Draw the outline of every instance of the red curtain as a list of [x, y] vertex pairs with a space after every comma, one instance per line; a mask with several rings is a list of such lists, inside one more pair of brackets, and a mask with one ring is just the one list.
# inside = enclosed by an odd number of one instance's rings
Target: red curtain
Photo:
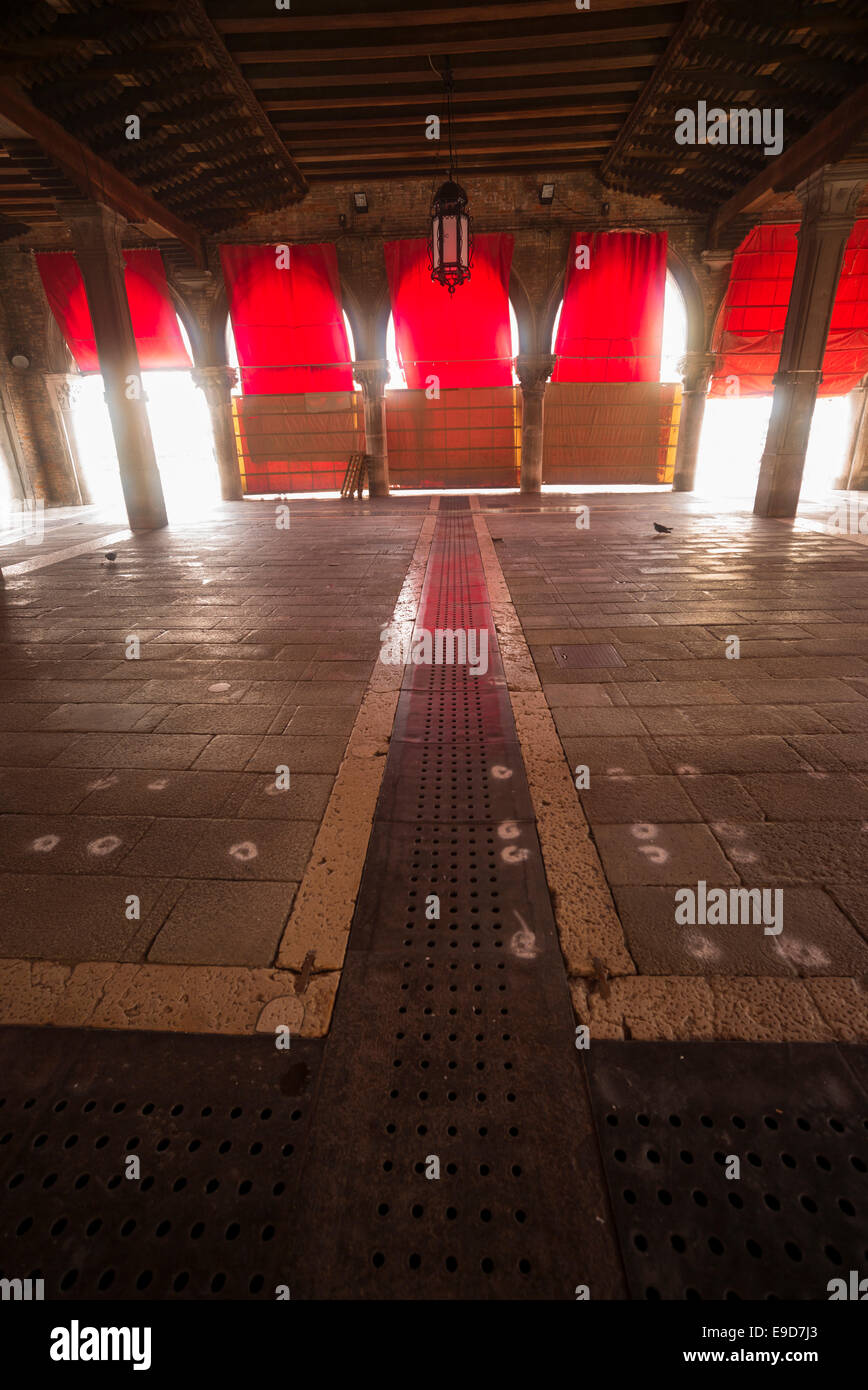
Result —
[[[157, 248], [124, 249], [126, 291], [140, 364], [144, 371], [190, 366], [190, 359], [180, 334], [176, 314], [169, 293], [161, 254]], [[94, 373], [100, 370], [89, 306], [80, 269], [73, 253], [37, 253], [36, 261], [50, 307], [81, 373]]]
[[[732, 395], [732, 377], [737, 379], [739, 396], [766, 396], [773, 392], [796, 261], [798, 224], [757, 226], [747, 236], [734, 256], [726, 299], [715, 330], [714, 351], [718, 354], [710, 391], [711, 396]], [[824, 396], [847, 394], [868, 371], [868, 219], [856, 222], [846, 248], [832, 315], [818, 394]]]
[[445, 288], [431, 280], [426, 239], [400, 240], [386, 243], [385, 250], [398, 357], [410, 389], [425, 389], [427, 376], [437, 375], [441, 389], [477, 386], [493, 387], [512, 384], [512, 347], [509, 314], [508, 287], [514, 237], [501, 234], [476, 234], [473, 239], [471, 277], [450, 296]]
[[221, 245], [220, 251], [241, 375], [242, 394], [260, 395], [352, 391], [351, 357], [341, 307], [336, 251], [333, 244], [289, 246], [289, 265], [279, 269], [279, 246]]
[[[667, 250], [667, 233], [615, 232], [573, 235], [563, 303], [555, 346], [558, 360], [551, 380], [558, 382], [596, 382], [659, 381]], [[577, 250], [587, 247], [586, 267], [577, 266]]]

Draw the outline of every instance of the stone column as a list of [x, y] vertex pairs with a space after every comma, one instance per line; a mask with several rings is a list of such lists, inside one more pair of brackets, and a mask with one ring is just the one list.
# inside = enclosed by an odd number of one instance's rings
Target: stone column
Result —
[[789, 518], [796, 515], [813, 412], [844, 250], [855, 220], [857, 204], [868, 175], [868, 160], [854, 164], [826, 166], [814, 173], [794, 190], [804, 206], [798, 237], [798, 253], [786, 319], [772, 407], [753, 511], [759, 516]]
[[202, 389], [207, 402], [211, 418], [222, 497], [224, 501], [242, 501], [243, 496], [232, 411], [231, 392], [238, 379], [236, 370], [228, 365], [192, 368], [192, 379], [194, 384]]
[[519, 355], [516, 359], [516, 371], [521, 384], [523, 403], [522, 411], [520, 488], [522, 493], [539, 493], [542, 481], [544, 413], [544, 399], [547, 382], [556, 364], [556, 357], [546, 354], [536, 355]]
[[[862, 387], [853, 392], [853, 396], [861, 396], [862, 406], [854, 423], [854, 427], [847, 475], [840, 485], [853, 490], [868, 491], [868, 388]], [[854, 400], [854, 416], [856, 412], [856, 404]]]
[[353, 377], [362, 386], [364, 407], [366, 450], [368, 457], [368, 472], [369, 492], [371, 497], [390, 495], [385, 404], [385, 387], [389, 377], [388, 363], [383, 358], [353, 363]]
[[868, 389], [864, 386], [858, 386], [849, 392], [847, 397], [850, 417], [849, 422], [848, 439], [844, 454], [841, 471], [831, 485], [836, 489], [846, 489], [852, 485], [851, 481], [856, 475], [861, 430], [865, 418]]
[[673, 491], [694, 491], [699, 445], [709, 381], [715, 359], [713, 354], [687, 352], [678, 365], [678, 369], [682, 375], [683, 384], [673, 483]]
[[122, 484], [131, 530], [154, 530], [167, 524], [165, 504], [147, 413], [140, 368], [125, 289], [121, 238], [125, 222], [121, 216], [105, 206], [94, 202], [59, 203], [59, 210], [70, 229], [73, 245], [84, 282], [117, 453]]
[[12, 408], [7, 396], [3, 381], [0, 378], [0, 449], [5, 456], [9, 466], [9, 478], [13, 499], [23, 501], [31, 499], [34, 495], [21, 450], [17, 426]]
[[82, 505], [88, 505], [94, 502], [82, 469], [74, 423], [74, 411], [81, 394], [81, 380], [70, 374], [50, 373], [45, 375], [45, 382], [50, 401], [58, 422], [59, 429], [66, 447], [71, 475], [78, 495], [77, 502]]

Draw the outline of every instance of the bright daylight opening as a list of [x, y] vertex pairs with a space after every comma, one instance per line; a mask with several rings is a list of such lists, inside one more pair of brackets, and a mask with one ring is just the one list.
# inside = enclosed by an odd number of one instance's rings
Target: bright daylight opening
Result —
[[[738, 398], [709, 398], [706, 404], [699, 450], [696, 483], [697, 492], [713, 496], [754, 497], [772, 404], [772, 396]], [[802, 499], [822, 497], [830, 490], [844, 463], [849, 427], [849, 408], [846, 396], [818, 398], [814, 410], [801, 492]]]
[[[168, 514], [171, 520], [191, 519], [202, 516], [221, 497], [210, 415], [203, 391], [194, 385], [189, 370], [143, 371], [142, 378], [149, 421]], [[95, 504], [110, 513], [126, 517], [118, 463], [101, 373], [80, 377], [80, 393], [73, 412], [73, 424], [84, 477]], [[181, 320], [177, 320], [185, 346], [193, 358], [188, 336]]]

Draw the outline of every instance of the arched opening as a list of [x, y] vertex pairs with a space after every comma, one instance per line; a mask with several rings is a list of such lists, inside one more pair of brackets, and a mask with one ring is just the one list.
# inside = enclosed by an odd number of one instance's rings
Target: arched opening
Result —
[[[667, 270], [665, 280], [660, 381], [664, 383], [678, 383], [682, 378], [676, 367], [687, 350], [688, 332], [687, 306], [681, 289], [671, 271]], [[550, 351], [554, 353], [563, 306], [562, 297], [553, 324]]]
[[[221, 498], [210, 413], [204, 394], [194, 383], [189, 369], [142, 371], [142, 381], [155, 452], [168, 514], [173, 520], [200, 516]], [[116, 449], [104, 393], [104, 381], [99, 372], [79, 376], [77, 398], [71, 410], [78, 452], [87, 485], [95, 504], [108, 513], [123, 518], [125, 511]], [[184, 345], [192, 359], [190, 340], [181, 317], [176, 319]]]
[[[224, 336], [227, 363], [238, 371], [239, 365], [236, 343], [231, 320], [227, 312]], [[352, 326], [346, 310], [341, 310], [348, 343], [351, 362], [356, 363], [356, 354]], [[241, 394], [240, 375], [239, 380], [232, 391], [233, 395]]]

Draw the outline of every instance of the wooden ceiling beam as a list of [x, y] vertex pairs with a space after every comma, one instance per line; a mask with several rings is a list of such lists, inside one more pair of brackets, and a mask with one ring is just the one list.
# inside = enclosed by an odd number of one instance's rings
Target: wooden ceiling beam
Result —
[[[523, 19], [562, 18], [570, 7], [564, 0], [501, 0], [497, 3], [426, 7], [418, 4], [414, 10], [405, 7], [368, 12], [361, 11], [355, 0], [344, 6], [331, 4], [329, 13], [298, 15], [295, 11], [260, 15], [238, 12], [245, 7], [245, 0], [211, 0], [207, 8], [216, 29], [222, 34], [293, 33], [339, 30], [392, 29], [399, 27], [445, 27], [475, 23], [502, 24]], [[593, 15], [629, 9], [636, 11], [660, 7], [660, 0], [593, 0]], [[586, 15], [580, 14], [577, 22], [586, 23]]]
[[[357, 158], [362, 164], [378, 158], [407, 158], [407, 148], [381, 147], [363, 144], [356, 146], [332, 147], [335, 153], [327, 152], [320, 147], [300, 147], [293, 153], [302, 164], [307, 158], [323, 164], [333, 162], [348, 163]], [[595, 138], [581, 139], [567, 135], [534, 141], [517, 138], [509, 141], [509, 153], [531, 153], [543, 160], [559, 151], [588, 150], [605, 151], [611, 141]], [[462, 168], [477, 154], [503, 155], [505, 149], [501, 141], [496, 143], [462, 144], [460, 151]], [[449, 157], [441, 151], [432, 153], [429, 167], [432, 172], [444, 167]], [[419, 146], [413, 145], [410, 150], [415, 151]]]
[[[641, 89], [643, 79], [638, 73], [630, 77], [618, 77], [613, 80], [605, 75], [599, 80], [588, 74], [581, 85], [553, 85], [522, 87], [496, 88], [489, 92], [480, 89], [454, 94], [454, 103], [459, 116], [463, 105], [472, 102], [514, 102], [522, 100], [569, 98], [597, 110], [597, 96], [631, 95]], [[367, 111], [414, 105], [423, 99], [417, 88], [409, 88], [405, 91], [367, 89], [347, 95], [346, 85], [342, 95], [323, 97], [314, 92], [310, 96], [276, 97], [263, 97], [262, 102], [270, 116], [282, 112], [358, 110], [363, 103]]]
[[[407, 136], [397, 135], [387, 129], [378, 134], [373, 131], [361, 132], [357, 135], [328, 133], [311, 135], [307, 132], [297, 132], [292, 146], [295, 153], [329, 151], [386, 150], [397, 155], [404, 151], [417, 151], [430, 154], [435, 161], [448, 159], [448, 145], [446, 141], [426, 141], [421, 126], [418, 134]], [[619, 128], [620, 122], [611, 119], [603, 121], [593, 120], [564, 124], [518, 122], [509, 138], [509, 148], [514, 148], [515, 138], [531, 140], [543, 147], [547, 140], [582, 140], [594, 135], [607, 137]], [[487, 140], [491, 149], [504, 149], [504, 130], [497, 125], [493, 130], [475, 126], [462, 128], [456, 135], [456, 146], [461, 159], [468, 150], [479, 148], [478, 142]]]
[[552, 49], [562, 44], [572, 49], [577, 56], [608, 58], [609, 63], [618, 60], [609, 50], [667, 39], [674, 30], [680, 6], [666, 7], [674, 17], [656, 24], [593, 31], [593, 42], [586, 40], [574, 25], [560, 31], [514, 36], [502, 32], [471, 38], [439, 34], [423, 42], [398, 42], [366, 47], [347, 44], [310, 48], [292, 40], [283, 48], [275, 45], [273, 39], [264, 38], [261, 44], [246, 47], [228, 45], [230, 56], [242, 67], [265, 63], [283, 62], [293, 65], [350, 61], [359, 62], [379, 62], [385, 59], [434, 58], [436, 64], [437, 52], [432, 53], [432, 44], [440, 43], [447, 47], [451, 58], [459, 54], [479, 54]]
[[793, 145], [768, 163], [765, 168], [718, 209], [712, 225], [714, 239], [732, 219], [756, 209], [777, 193], [790, 190], [823, 164], [838, 162], [865, 130], [865, 113], [868, 108], [868, 83], [859, 88]]
[[151, 221], [186, 245], [200, 264], [204, 263], [202, 238], [194, 227], [176, 216], [94, 152], [86, 148], [59, 124], [32, 105], [18, 88], [7, 81], [0, 81], [0, 113], [39, 145], [84, 196], [104, 202], [132, 222]]
[[[462, 169], [462, 177], [470, 179], [477, 175], [519, 173], [531, 173], [541, 177], [555, 173], [559, 170], [599, 165], [599, 156], [587, 155], [569, 158], [561, 157], [541, 165], [538, 159], [519, 162], [511, 160], [505, 164], [502, 157], [493, 162], [483, 163], [475, 162]], [[312, 182], [333, 182], [337, 179], [354, 180], [368, 179], [387, 180], [398, 180], [413, 176], [430, 177], [430, 168], [402, 164], [374, 169], [366, 169], [361, 173], [354, 166], [338, 169], [317, 170], [316, 164], [305, 170], [307, 178]]]
[[[543, 106], [535, 102], [525, 107], [514, 104], [507, 109], [500, 111], [490, 109], [471, 114], [462, 113], [455, 121], [456, 133], [483, 124], [510, 122], [518, 125], [528, 119], [551, 119], [567, 117], [574, 117], [578, 124], [607, 115], [624, 115], [631, 109], [629, 103], [602, 103], [597, 105], [566, 104]], [[396, 128], [413, 127], [423, 130], [425, 118], [417, 111], [401, 111], [392, 116], [381, 115], [352, 120], [352, 130], [390, 131]], [[330, 121], [278, 120], [272, 122], [285, 140], [291, 141], [295, 133], [305, 137], [312, 133], [325, 132], [340, 134], [347, 128], [340, 117]]]
[[[519, 55], [515, 62], [458, 68], [455, 72], [456, 83], [461, 87], [468, 83], [468, 90], [478, 81], [497, 78], [547, 77], [555, 73], [564, 73], [573, 78], [578, 73], [597, 72], [605, 75], [603, 79], [613, 81], [623, 78], [625, 69], [643, 69], [647, 78], [666, 49], [666, 42], [661, 40], [632, 46], [627, 44], [620, 52], [609, 51], [602, 57], [588, 57], [587, 50], [560, 48], [543, 58], [538, 55], [533, 61], [526, 61]], [[423, 86], [430, 99], [435, 100], [442, 94], [436, 78], [427, 65], [415, 72], [399, 62], [386, 69], [368, 70], [362, 73], [349, 63], [314, 73], [292, 71], [290, 66], [273, 63], [256, 68], [247, 79], [251, 87], [257, 91], [276, 86], [294, 92], [301, 87], [323, 88], [335, 86], [344, 89], [355, 82], [366, 87], [371, 98], [393, 82]]]

